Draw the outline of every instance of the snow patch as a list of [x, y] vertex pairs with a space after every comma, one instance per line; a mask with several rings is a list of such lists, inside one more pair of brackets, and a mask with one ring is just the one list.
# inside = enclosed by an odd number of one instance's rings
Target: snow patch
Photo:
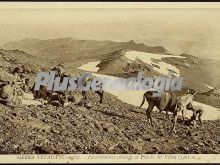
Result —
[[[130, 60], [134, 61], [137, 58], [141, 60], [146, 63], [147, 63], [152, 66], [154, 70], [162, 74], [167, 75], [167, 74], [169, 71], [170, 70], [174, 70], [172, 71], [177, 72], [173, 74], [180, 77], [180, 74], [179, 69], [178, 69], [174, 66], [170, 64], [166, 63], [162, 61], [160, 61], [157, 63], [152, 61], [152, 59], [161, 60], [161, 58], [168, 57], [182, 58], [186, 58], [186, 57], [170, 55], [162, 55], [150, 53], [141, 52], [137, 51], [129, 51], [125, 53], [125, 57], [126, 57]], [[152, 64], [161, 66], [159, 67], [161, 68], [157, 68], [152, 65]]]
[[210, 89], [214, 89], [214, 87], [212, 87], [206, 84], [205, 86], [209, 88]]
[[100, 68], [96, 66], [100, 63], [100, 61], [96, 61], [94, 62], [88, 62], [88, 63], [83, 65], [78, 68], [78, 69], [86, 71], [95, 72], [97, 72]]

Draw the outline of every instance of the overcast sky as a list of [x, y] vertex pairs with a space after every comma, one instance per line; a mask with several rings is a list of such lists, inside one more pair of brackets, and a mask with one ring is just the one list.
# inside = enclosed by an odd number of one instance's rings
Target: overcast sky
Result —
[[137, 9], [126, 9], [121, 8], [113, 9], [90, 9], [86, 8], [82, 9], [71, 8], [59, 9], [9, 9], [0, 9], [0, 44], [10, 41], [18, 40], [31, 37], [43, 39], [66, 37], [72, 37], [78, 39], [109, 40], [116, 41], [125, 41], [134, 40], [137, 42], [143, 42], [148, 45], [160, 45], [165, 47], [172, 53], [179, 54], [184, 52], [206, 58], [216, 58], [220, 59], [220, 9]]

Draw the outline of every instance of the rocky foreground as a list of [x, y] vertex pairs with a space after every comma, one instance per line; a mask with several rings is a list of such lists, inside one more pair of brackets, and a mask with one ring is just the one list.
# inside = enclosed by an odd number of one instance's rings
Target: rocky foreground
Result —
[[90, 93], [88, 101], [93, 105], [90, 109], [77, 105], [73, 104], [67, 107], [55, 107], [50, 105], [36, 106], [23, 106], [12, 109], [0, 104], [0, 154], [30, 154], [34, 153], [41, 154], [52, 153], [56, 154], [60, 153], [71, 154], [83, 153], [104, 154], [113, 153], [117, 154], [126, 153], [148, 153], [183, 153], [187, 154], [200, 153], [208, 154], [215, 153], [220, 153], [220, 121], [204, 121], [204, 125], [196, 129], [194, 127], [185, 125], [180, 121], [177, 125], [177, 134], [171, 134], [171, 121], [165, 120], [165, 114], [152, 113], [155, 124], [154, 128], [149, 126], [144, 110], [122, 102], [109, 94], [105, 94], [104, 103], [100, 105], [97, 96]]

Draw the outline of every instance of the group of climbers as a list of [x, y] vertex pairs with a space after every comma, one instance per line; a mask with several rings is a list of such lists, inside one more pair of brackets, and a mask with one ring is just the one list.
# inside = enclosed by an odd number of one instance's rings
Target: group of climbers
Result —
[[[1, 77], [0, 80], [0, 103], [5, 105], [7, 106], [14, 107], [23, 103], [26, 104], [45, 104], [45, 103], [50, 104], [56, 106], [62, 106], [67, 105], [64, 103], [67, 103], [71, 101], [74, 101], [74, 97], [72, 96], [70, 92], [57, 92], [47, 91], [47, 87], [43, 86], [41, 86], [39, 91], [35, 92], [34, 90], [33, 92], [33, 84], [30, 83], [30, 79], [28, 75], [29, 71], [26, 69], [24, 65], [20, 66], [22, 67], [15, 67], [10, 74], [13, 78], [10, 80], [1, 80]], [[60, 64], [51, 70], [56, 71], [57, 76], [61, 76], [66, 73], [65, 72], [64, 67]]]

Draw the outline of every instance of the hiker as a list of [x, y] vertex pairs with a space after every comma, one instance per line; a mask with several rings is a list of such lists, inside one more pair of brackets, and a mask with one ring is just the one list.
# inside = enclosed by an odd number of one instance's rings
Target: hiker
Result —
[[51, 69], [53, 70], [51, 71], [55, 71], [57, 73], [54, 75], [59, 76], [60, 76], [60, 77], [65, 74], [65, 70], [63, 65], [59, 64]]
[[25, 92], [30, 92], [31, 91], [30, 84], [30, 79], [28, 78], [24, 78], [21, 84], [21, 89]]
[[37, 90], [34, 94], [34, 98], [36, 99], [40, 99], [41, 98], [45, 100], [46, 100], [50, 97], [51, 93], [50, 95], [51, 92], [47, 90], [47, 86], [45, 85], [40, 85], [40, 88], [38, 92]]
[[[103, 100], [104, 92], [102, 88], [103, 88], [103, 82], [99, 85], [100, 89], [101, 90], [94, 91], [95, 93], [99, 95], [100, 99], [99, 98], [99, 103], [102, 104], [103, 102]], [[96, 76], [93, 76], [92, 74], [92, 76], [84, 78], [82, 81], [82, 85], [85, 86], [86, 86], [87, 82], [89, 81], [93, 81]], [[84, 100], [86, 101], [87, 99], [87, 91], [82, 91], [82, 95]]]
[[64, 106], [64, 105], [66, 102], [71, 100], [70, 96], [65, 96], [67, 95], [63, 92], [55, 92], [49, 91], [47, 90], [47, 86], [45, 85], [41, 85], [39, 91], [36, 92], [34, 96], [35, 99], [41, 99], [41, 98], [46, 101], [48, 102], [46, 103], [56, 106]]
[[14, 90], [12, 84], [12, 82], [8, 81], [7, 81], [5, 85], [2, 87], [1, 86], [0, 93], [0, 103], [1, 103], [8, 106], [13, 107], [14, 107], [13, 101], [14, 97], [13, 99], [14, 94]]
[[191, 124], [191, 121], [196, 128], [197, 123], [196, 125], [196, 121], [197, 117], [199, 121], [201, 126], [202, 126], [202, 121], [201, 116], [202, 118], [203, 112], [204, 112], [203, 107], [199, 106], [192, 106], [194, 105], [190, 103], [190, 105], [189, 103], [186, 107], [188, 111], [189, 110], [193, 111], [193, 114], [190, 120], [189, 120]]
[[51, 93], [49, 99], [47, 103], [52, 105], [55, 106], [64, 106], [65, 100], [64, 102], [64, 98], [63, 100], [62, 98], [59, 94], [54, 92], [55, 93]]

